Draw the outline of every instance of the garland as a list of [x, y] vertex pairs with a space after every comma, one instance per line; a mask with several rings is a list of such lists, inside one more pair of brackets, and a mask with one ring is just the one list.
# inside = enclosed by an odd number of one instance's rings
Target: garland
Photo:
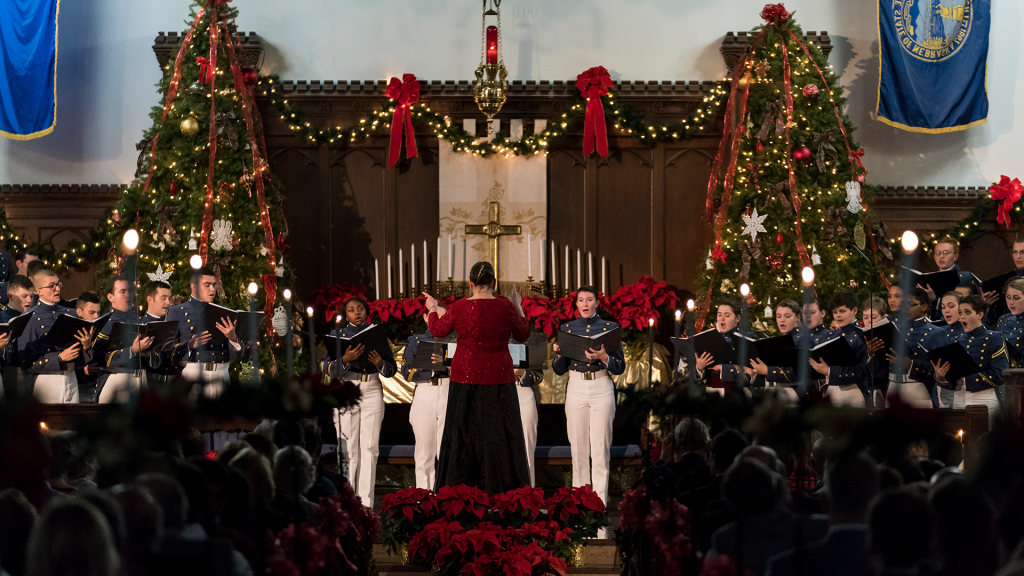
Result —
[[[580, 114], [587, 110], [587, 99], [575, 95], [560, 115], [541, 132], [518, 140], [511, 140], [506, 132], [500, 130], [491, 141], [477, 142], [477, 137], [444, 115], [434, 112], [421, 101], [408, 105], [413, 123], [431, 130], [435, 136], [450, 143], [454, 150], [484, 157], [501, 154], [507, 157], [544, 153], [566, 136]], [[704, 98], [701, 106], [686, 118], [671, 124], [648, 123], [642, 115], [627, 104], [618, 101], [613, 93], [600, 99], [606, 118], [611, 118], [615, 130], [636, 137], [652, 147], [660, 143], [680, 140], [703, 134], [706, 127], [715, 119], [722, 104], [727, 101], [729, 81], [722, 81], [715, 84]], [[275, 76], [260, 77], [258, 86], [271, 105], [296, 136], [311, 143], [324, 144], [333, 147], [344, 147], [374, 135], [384, 135], [381, 131], [389, 129], [396, 107], [393, 101], [366, 115], [351, 127], [316, 128], [282, 95], [280, 79]]]

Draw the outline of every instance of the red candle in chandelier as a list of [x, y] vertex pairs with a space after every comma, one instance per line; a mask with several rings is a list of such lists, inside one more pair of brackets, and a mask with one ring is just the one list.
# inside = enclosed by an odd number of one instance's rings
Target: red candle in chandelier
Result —
[[486, 63], [489, 65], [497, 65], [498, 61], [498, 30], [496, 26], [488, 26], [486, 29]]

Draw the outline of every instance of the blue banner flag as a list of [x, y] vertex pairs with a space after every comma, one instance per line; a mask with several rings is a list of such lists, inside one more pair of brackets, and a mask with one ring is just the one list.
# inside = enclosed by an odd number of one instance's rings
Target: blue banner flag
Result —
[[56, 117], [56, 86], [55, 82], [57, 58], [59, 0], [0, 0], [0, 135], [17, 140], [28, 140], [47, 135], [53, 131]]
[[942, 133], [962, 130], [985, 123], [988, 111], [988, 99], [985, 85], [991, 11], [991, 0], [879, 0], [880, 78], [876, 113], [880, 121], [903, 130], [927, 133]]

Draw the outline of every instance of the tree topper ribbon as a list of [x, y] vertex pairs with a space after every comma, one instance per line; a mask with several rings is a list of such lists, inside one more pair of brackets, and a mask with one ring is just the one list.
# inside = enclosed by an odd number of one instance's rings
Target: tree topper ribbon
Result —
[[608, 150], [607, 133], [603, 105], [601, 97], [607, 95], [613, 83], [607, 70], [602, 66], [597, 66], [589, 69], [578, 75], [576, 85], [584, 98], [588, 101], [586, 110], [583, 147], [583, 155], [589, 155], [594, 151], [596, 143], [597, 152], [603, 157], [608, 157]]
[[210, 60], [204, 57], [197, 57], [196, 62], [200, 65], [199, 82], [204, 83], [212, 83], [215, 72], [214, 67], [210, 65]]
[[404, 74], [401, 81], [396, 77], [392, 77], [385, 91], [385, 95], [392, 100], [397, 101], [391, 126], [391, 133], [389, 157], [389, 168], [393, 168], [397, 163], [400, 157], [403, 128], [405, 129], [407, 159], [418, 156], [412, 122], [411, 105], [419, 101], [420, 95], [420, 83], [413, 74]]
[[761, 18], [770, 24], [780, 25], [789, 18], [790, 14], [781, 2], [776, 4], [766, 4], [760, 14]]
[[993, 184], [990, 188], [991, 199], [1001, 203], [998, 208], [997, 223], [1005, 224], [1008, 229], [1010, 226], [1010, 219], [1009, 215], [1015, 203], [1021, 199], [1024, 188], [1020, 180], [1016, 178], [1011, 181], [1008, 176], [1002, 175], [999, 184]]

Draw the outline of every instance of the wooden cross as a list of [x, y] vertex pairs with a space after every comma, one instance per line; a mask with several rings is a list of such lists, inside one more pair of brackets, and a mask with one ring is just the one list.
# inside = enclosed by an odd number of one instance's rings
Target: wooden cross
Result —
[[488, 238], [488, 247], [487, 260], [494, 266], [496, 280], [500, 279], [499, 272], [499, 237], [503, 235], [521, 235], [521, 225], [503, 225], [499, 223], [500, 217], [499, 202], [490, 202], [488, 212], [488, 223], [480, 225], [465, 225], [465, 235], [477, 235], [486, 234]]

